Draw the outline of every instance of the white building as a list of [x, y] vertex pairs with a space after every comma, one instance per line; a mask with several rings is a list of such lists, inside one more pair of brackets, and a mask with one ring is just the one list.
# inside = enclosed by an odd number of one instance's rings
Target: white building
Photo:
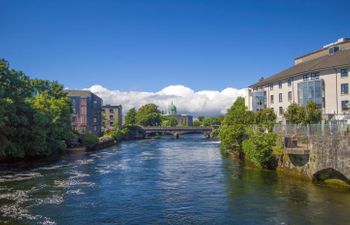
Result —
[[247, 108], [253, 111], [257, 111], [264, 108], [270, 108], [274, 109], [279, 121], [283, 121], [283, 114], [287, 107], [292, 103], [297, 103], [304, 106], [311, 100], [315, 102], [322, 111], [325, 119], [329, 118], [334, 115], [343, 115], [348, 112], [350, 99], [349, 87], [350, 79], [349, 75], [350, 61], [350, 39], [341, 38], [336, 42], [325, 46], [318, 50], [295, 59], [295, 65], [289, 68], [271, 76], [265, 79], [261, 79], [256, 83], [248, 87], [246, 99]]

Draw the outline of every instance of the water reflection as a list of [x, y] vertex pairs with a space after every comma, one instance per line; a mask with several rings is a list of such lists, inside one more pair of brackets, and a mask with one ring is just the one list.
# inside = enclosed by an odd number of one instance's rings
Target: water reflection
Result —
[[182, 136], [180, 140], [165, 139], [128, 142], [101, 151], [86, 153], [82, 152], [66, 156], [50, 164], [39, 163], [34, 165], [22, 163], [14, 167], [2, 166], [0, 174], [0, 223], [15, 224], [346, 224], [349, 208], [350, 196], [348, 192], [331, 190], [327, 188], [291, 178], [279, 176], [274, 172], [254, 169], [243, 166], [239, 161], [223, 157], [220, 153], [219, 143], [202, 139], [198, 136]]

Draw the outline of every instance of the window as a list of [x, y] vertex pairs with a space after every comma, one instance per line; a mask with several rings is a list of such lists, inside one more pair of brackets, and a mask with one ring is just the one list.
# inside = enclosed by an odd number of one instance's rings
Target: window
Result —
[[349, 92], [349, 88], [348, 83], [344, 83], [342, 84], [341, 85], [341, 94], [348, 94]]
[[82, 106], [80, 109], [80, 114], [85, 115], [87, 114], [87, 110], [86, 106]]
[[311, 73], [311, 80], [315, 80], [319, 79], [319, 73]]
[[348, 77], [348, 69], [341, 69], [341, 77]]
[[279, 115], [283, 115], [284, 111], [283, 112], [283, 107], [279, 107]]
[[282, 102], [283, 101], [282, 94], [283, 93], [279, 93], [279, 102]]
[[288, 81], [288, 87], [290, 87], [292, 83], [292, 80], [290, 78]]
[[303, 74], [303, 80], [305, 81], [309, 80], [309, 74], [305, 74], [304, 76]]
[[338, 51], [339, 51], [339, 46], [334, 46], [332, 47], [331, 47], [327, 50], [329, 50], [329, 55], [332, 55]]
[[349, 109], [349, 101], [347, 100], [343, 101], [341, 101], [341, 106], [343, 111], [345, 111]]
[[268, 85], [270, 86], [270, 90], [273, 90], [273, 84]]
[[282, 82], [279, 82], [279, 87], [281, 90], [282, 86]]
[[110, 113], [114, 113], [114, 110], [112, 109], [110, 109]]
[[274, 102], [274, 95], [271, 95], [270, 98], [270, 103], [273, 104]]
[[95, 118], [97, 117], [93, 118], [93, 122], [96, 123], [97, 122], [97, 118]]
[[288, 93], [288, 101], [292, 101], [292, 92], [290, 90]]
[[97, 126], [95, 126], [93, 127], [94, 131], [97, 131]]

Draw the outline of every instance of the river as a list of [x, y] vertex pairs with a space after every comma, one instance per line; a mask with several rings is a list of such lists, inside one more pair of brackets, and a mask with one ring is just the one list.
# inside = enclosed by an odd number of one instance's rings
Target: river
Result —
[[9, 166], [2, 164], [0, 175], [0, 224], [53, 224], [62, 225], [71, 224], [75, 225], [100, 224], [257, 224], [334, 224], [350, 224], [350, 192], [334, 189], [287, 177], [281, 177], [274, 172], [243, 167], [238, 160], [226, 158], [220, 152], [218, 142], [203, 139], [197, 135], [187, 135], [176, 141], [167, 136], [160, 139], [125, 142], [119, 145], [93, 152], [79, 152], [67, 155], [56, 161], [49, 164], [37, 163], [33, 164], [21, 163]]

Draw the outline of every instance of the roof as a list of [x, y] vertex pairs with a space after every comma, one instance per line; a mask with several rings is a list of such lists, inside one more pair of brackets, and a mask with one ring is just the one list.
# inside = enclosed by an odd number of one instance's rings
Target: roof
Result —
[[66, 93], [67, 91], [67, 95], [70, 96], [86, 97], [87, 97], [91, 96], [92, 92], [83, 90], [65, 90]]
[[321, 57], [308, 61], [297, 64], [287, 69], [273, 75], [254, 84], [250, 86], [251, 88], [268, 84], [274, 82], [283, 80], [291, 78], [295, 76], [305, 74], [305, 73], [316, 72], [332, 68], [337, 68], [350, 65], [350, 49], [346, 49], [348, 50], [343, 50], [339, 51], [332, 55], [321, 56]]
[[344, 44], [345, 43], [349, 43], [350, 41], [350, 40], [344, 40], [346, 41], [332, 43], [329, 45], [327, 45], [322, 48], [311, 52], [300, 56], [295, 58], [295, 60], [306, 57], [307, 56], [314, 54], [318, 52], [319, 52], [323, 51], [327, 49], [331, 46], [335, 46]]
[[114, 108], [112, 109], [118, 108], [118, 109], [123, 107], [120, 105], [114, 105], [116, 106], [110, 105], [105, 105], [101, 107], [103, 108], [107, 108], [105, 109]]

